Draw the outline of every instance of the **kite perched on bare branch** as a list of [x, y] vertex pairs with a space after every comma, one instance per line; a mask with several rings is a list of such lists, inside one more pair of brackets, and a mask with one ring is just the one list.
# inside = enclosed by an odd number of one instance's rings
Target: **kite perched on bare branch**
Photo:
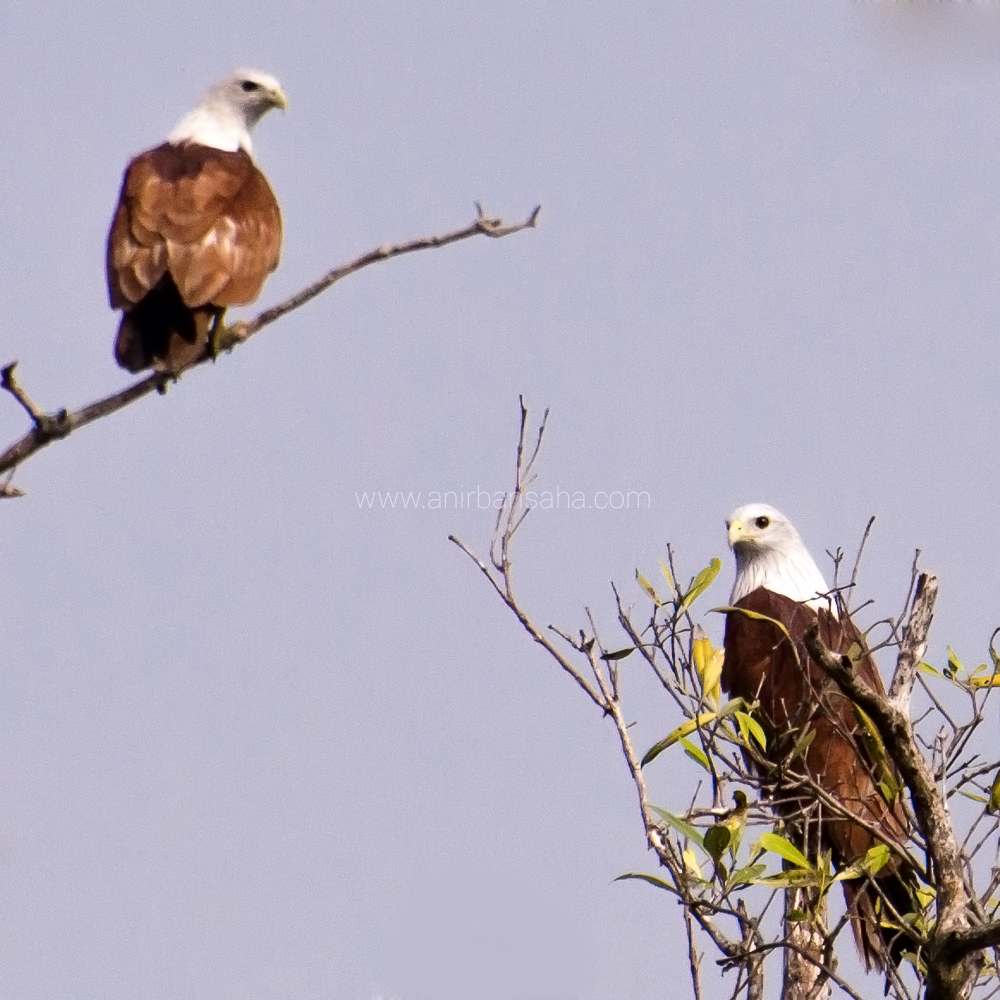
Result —
[[250, 131], [269, 109], [288, 106], [277, 80], [256, 70], [241, 70], [211, 88], [198, 105], [182, 118], [166, 142], [135, 157], [126, 170], [107, 245], [107, 277], [111, 306], [124, 311], [114, 352], [119, 365], [134, 372], [151, 367], [175, 374], [197, 361], [208, 351], [214, 356], [218, 351], [222, 318], [228, 306], [249, 304], [258, 298], [267, 275], [278, 266], [282, 233], [281, 214], [270, 185], [252, 159]]

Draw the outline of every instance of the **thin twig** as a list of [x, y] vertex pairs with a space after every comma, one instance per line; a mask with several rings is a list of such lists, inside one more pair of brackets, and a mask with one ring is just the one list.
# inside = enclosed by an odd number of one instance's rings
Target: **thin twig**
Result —
[[845, 599], [838, 592], [838, 601], [843, 601], [845, 611], [849, 611], [849, 599], [856, 585], [862, 557], [876, 519], [873, 514], [868, 521], [858, 548], [851, 574], [850, 581], [847, 588], [848, 593]]

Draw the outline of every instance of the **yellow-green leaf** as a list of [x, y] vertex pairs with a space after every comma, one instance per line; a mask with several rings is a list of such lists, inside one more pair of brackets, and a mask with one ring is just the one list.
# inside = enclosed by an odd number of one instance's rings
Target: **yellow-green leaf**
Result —
[[988, 804], [988, 810], [990, 814], [994, 814], [1000, 811], [1000, 771], [998, 771], [991, 788]]
[[773, 833], [761, 833], [760, 842], [762, 847], [780, 856], [791, 863], [801, 868], [812, 871], [813, 867], [801, 852], [785, 838]]
[[759, 723], [750, 715], [748, 718], [748, 723], [751, 733], [763, 751], [766, 752], [767, 748], [767, 742], [765, 734]]
[[740, 710], [747, 706], [743, 697], [736, 697], [727, 702], [718, 712], [718, 717], [720, 721]]
[[868, 850], [864, 856], [863, 863], [867, 871], [873, 874], [879, 871], [889, 861], [890, 855], [890, 851], [887, 845], [883, 844], [877, 844]]
[[921, 661], [918, 665], [918, 669], [922, 672], [941, 678], [943, 675], [940, 671], [925, 661]]
[[971, 800], [979, 803], [988, 805], [989, 801], [987, 797], [963, 790], [958, 793]]
[[647, 595], [653, 601], [657, 608], [663, 607], [663, 603], [656, 593], [653, 587], [638, 569], [636, 571], [636, 579], [642, 589]]
[[841, 881], [874, 874], [888, 862], [890, 855], [889, 848], [882, 843], [869, 849], [864, 856], [856, 861], [851, 865], [841, 870], [833, 881]]
[[949, 665], [953, 673], [957, 674], [964, 671], [964, 667], [953, 650], [949, 645], [947, 649]]
[[1000, 686], [1000, 670], [987, 677], [974, 677], [971, 681], [972, 687], [980, 688]]
[[716, 718], [716, 713], [713, 711], [702, 713], [695, 718], [688, 720], [647, 751], [642, 760], [641, 766], [645, 766], [663, 751], [671, 746], [682, 738], [689, 735], [697, 729], [706, 725]]
[[808, 887], [819, 885], [819, 875], [813, 870], [794, 868], [774, 875], [755, 878], [751, 881], [755, 884], [765, 885], [773, 888]]
[[702, 748], [697, 746], [685, 737], [681, 737], [680, 743], [687, 755], [698, 763], [707, 771], [711, 772], [711, 766], [708, 758]]
[[681, 610], [685, 611], [689, 609], [697, 598], [703, 594], [715, 579], [721, 569], [721, 560], [716, 557], [711, 560], [710, 564], [697, 575], [690, 589], [683, 599]]
[[745, 867], [733, 872], [728, 881], [727, 890], [739, 884], [747, 884], [751, 883], [762, 875], [766, 870], [766, 865], [760, 864], [754, 864]]
[[749, 714], [738, 710], [735, 714], [742, 734], [745, 741], [749, 744], [751, 734], [762, 750], [766, 753], [767, 745], [766, 737], [762, 728], [758, 722]]
[[686, 848], [682, 853], [686, 871], [702, 880], [704, 877], [698, 864], [695, 852], [690, 848]]
[[787, 639], [791, 642], [791, 638], [785, 626], [779, 621], [766, 615], [753, 611], [749, 609], [735, 606], [721, 606], [710, 609], [710, 613], [722, 613], [726, 614], [733, 613], [741, 614], [751, 619], [766, 622], [772, 624], [782, 632]]
[[720, 681], [724, 656], [724, 649], [713, 650], [711, 641], [700, 625], [695, 625], [695, 637], [692, 644], [692, 654], [696, 670], [702, 682], [702, 688], [705, 698], [716, 706], [721, 698]]

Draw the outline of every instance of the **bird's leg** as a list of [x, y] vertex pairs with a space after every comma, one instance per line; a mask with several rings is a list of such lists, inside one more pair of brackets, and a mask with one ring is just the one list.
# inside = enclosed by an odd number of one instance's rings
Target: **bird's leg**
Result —
[[225, 308], [220, 308], [213, 316], [208, 335], [208, 352], [214, 363], [220, 352], [220, 342], [226, 330], [226, 326], [224, 320]]

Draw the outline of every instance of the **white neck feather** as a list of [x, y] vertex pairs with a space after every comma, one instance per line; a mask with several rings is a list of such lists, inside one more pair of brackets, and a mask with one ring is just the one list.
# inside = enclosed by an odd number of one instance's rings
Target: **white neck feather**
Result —
[[231, 152], [242, 149], [252, 156], [252, 147], [250, 135], [242, 116], [231, 109], [214, 104], [199, 104], [180, 120], [168, 137], [168, 141], [174, 144], [189, 142]]
[[794, 543], [784, 545], [781, 550], [767, 547], [739, 547], [735, 549], [737, 570], [731, 598], [732, 605], [748, 594], [761, 587], [817, 609], [823, 606], [836, 614], [836, 605], [827, 598], [819, 596], [828, 593], [829, 587], [812, 557], [800, 540], [796, 539]]

